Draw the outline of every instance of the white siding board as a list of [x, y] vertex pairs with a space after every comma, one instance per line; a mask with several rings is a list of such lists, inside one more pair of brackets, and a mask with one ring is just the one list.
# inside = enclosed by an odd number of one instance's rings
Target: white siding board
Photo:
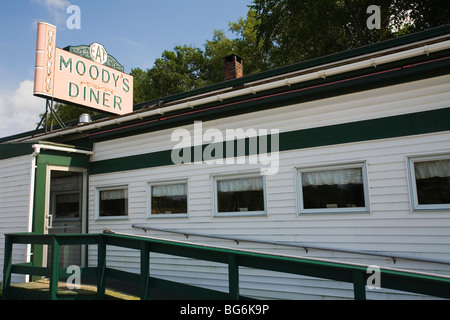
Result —
[[[29, 208], [30, 186], [31, 155], [1, 160], [0, 161], [0, 252], [0, 257], [4, 257], [4, 234], [8, 233], [27, 232]], [[26, 262], [26, 245], [15, 245], [13, 252], [13, 263]], [[13, 275], [12, 282], [23, 282], [25, 276], [17, 275]], [[3, 278], [3, 258], [0, 261], [0, 278]]]

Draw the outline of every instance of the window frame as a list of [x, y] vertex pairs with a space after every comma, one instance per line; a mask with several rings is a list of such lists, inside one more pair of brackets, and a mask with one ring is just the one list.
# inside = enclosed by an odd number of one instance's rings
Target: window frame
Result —
[[[259, 171], [257, 172], [234, 173], [220, 174], [216, 174], [211, 176], [212, 180], [212, 188], [213, 210], [213, 217], [235, 217], [258, 216], [268, 216], [267, 203], [267, 195], [266, 180], [266, 176]], [[261, 178], [263, 183], [263, 198], [264, 210], [256, 211], [243, 211], [221, 212], [218, 211], [218, 182], [220, 181], [240, 179], [244, 179], [247, 178]]]
[[[298, 199], [297, 204], [298, 208], [297, 209], [298, 215], [313, 214], [335, 214], [358, 213], [370, 213], [371, 211], [368, 174], [366, 161], [361, 162], [338, 164], [333, 164], [316, 166], [302, 167], [296, 167], [297, 187], [297, 193]], [[303, 196], [302, 173], [337, 170], [343, 169], [361, 169], [362, 173], [362, 178], [365, 207], [322, 208], [305, 209], [304, 206]]]
[[[182, 179], [178, 180], [155, 181], [147, 182], [147, 219], [175, 218], [188, 218], [190, 209], [190, 188], [188, 179]], [[152, 187], [155, 186], [174, 185], [177, 184], [186, 184], [187, 213], [174, 213], [152, 214]]]
[[[127, 185], [116, 185], [118, 186], [114, 186], [96, 187], [95, 190], [96, 190], [95, 195], [95, 216], [96, 220], [128, 220], [129, 218], [129, 202], [130, 204], [129, 198], [130, 200], [129, 191], [129, 186]], [[126, 215], [110, 216], [100, 216], [100, 193], [103, 191], [118, 190], [122, 190], [120, 189], [125, 190], [126, 188], [128, 197], [127, 196], [126, 211]]]
[[423, 162], [439, 160], [450, 160], [450, 154], [433, 154], [435, 155], [412, 156], [408, 157], [407, 160], [410, 195], [410, 199], [412, 211], [437, 211], [450, 210], [450, 204], [419, 204], [419, 199], [418, 199], [416, 178], [415, 172], [415, 168], [414, 164], [417, 162]]

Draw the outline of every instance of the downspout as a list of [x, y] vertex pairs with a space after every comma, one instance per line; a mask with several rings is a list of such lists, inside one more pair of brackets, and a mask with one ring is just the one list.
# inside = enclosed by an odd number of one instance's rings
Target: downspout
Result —
[[[32, 232], [33, 220], [34, 205], [35, 183], [36, 160], [40, 152], [40, 145], [33, 145], [34, 150], [31, 156], [30, 179], [30, 191], [29, 204], [28, 221], [27, 232]], [[26, 251], [26, 261], [27, 263], [31, 262], [31, 254], [32, 256], [31, 248], [31, 244], [27, 244]], [[29, 275], [26, 275], [25, 281], [29, 283]]]

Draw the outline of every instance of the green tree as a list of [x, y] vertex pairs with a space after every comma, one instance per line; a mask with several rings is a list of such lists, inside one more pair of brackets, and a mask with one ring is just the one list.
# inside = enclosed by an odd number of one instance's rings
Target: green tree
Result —
[[168, 95], [192, 90], [210, 83], [207, 78], [205, 65], [206, 59], [201, 49], [196, 48], [189, 46], [178, 46], [172, 51], [164, 51], [161, 58], [156, 60], [153, 68], [149, 70], [149, 74], [153, 89], [158, 97], [162, 97]]
[[135, 104], [136, 104], [151, 100], [156, 94], [153, 93], [148, 71], [149, 70], [145, 71], [140, 68], [133, 68], [130, 73], [133, 77], [133, 100]]
[[246, 19], [241, 18], [235, 23], [229, 23], [229, 30], [237, 36], [232, 39], [228, 38], [223, 30], [215, 30], [212, 39], [205, 42], [204, 50], [190, 46], [177, 46], [171, 51], [164, 51], [161, 57], [156, 60], [152, 68], [144, 70], [140, 68], [132, 69], [131, 73], [134, 77], [134, 103], [140, 103], [173, 94], [188, 91], [211, 84], [220, 82], [224, 80], [223, 57], [236, 53], [244, 59], [244, 71], [246, 75], [270, 69], [270, 55], [263, 50], [262, 44], [258, 42], [255, 27], [257, 23], [255, 11], [249, 10]]
[[367, 29], [366, 22], [369, 16], [366, 12], [367, 8], [374, 1], [368, 0], [319, 0], [315, 1], [299, 0], [254, 0], [251, 8], [256, 11], [256, 18], [259, 22], [255, 27], [257, 31], [258, 38], [263, 44], [266, 52], [272, 52], [271, 59], [275, 65], [281, 66], [349, 49], [382, 40], [387, 38], [388, 16], [386, 12], [388, 5], [386, 0], [376, 0], [381, 9], [381, 29]]
[[[258, 23], [255, 27], [260, 41], [264, 44], [265, 51], [270, 52], [274, 65], [280, 66], [326, 55], [373, 43], [408, 33], [435, 27], [450, 22], [450, 15], [448, 7], [448, 0], [423, 0], [417, 1], [395, 0], [318, 0], [314, 1], [300, 0], [254, 0], [251, 9], [255, 10]], [[367, 20], [370, 16], [366, 9], [371, 5], [376, 5], [380, 7], [381, 13], [380, 29], [368, 29]]]
[[211, 83], [207, 76], [206, 59], [201, 49], [186, 45], [184, 46], [176, 46], [173, 51], [164, 51], [161, 57], [156, 60], [153, 67], [144, 71], [139, 68], [132, 69], [131, 74], [134, 78], [134, 103], [139, 103], [177, 93], [188, 91]]
[[401, 34], [415, 32], [432, 28], [450, 23], [450, 8], [448, 0], [393, 0], [391, 7], [391, 23], [394, 27], [395, 31]]

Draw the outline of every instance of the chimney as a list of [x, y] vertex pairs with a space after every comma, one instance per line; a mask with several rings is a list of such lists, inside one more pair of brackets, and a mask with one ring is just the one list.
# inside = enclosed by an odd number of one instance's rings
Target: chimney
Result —
[[224, 66], [224, 80], [230, 80], [243, 77], [243, 59], [237, 55], [236, 54], [232, 54], [223, 58]]

